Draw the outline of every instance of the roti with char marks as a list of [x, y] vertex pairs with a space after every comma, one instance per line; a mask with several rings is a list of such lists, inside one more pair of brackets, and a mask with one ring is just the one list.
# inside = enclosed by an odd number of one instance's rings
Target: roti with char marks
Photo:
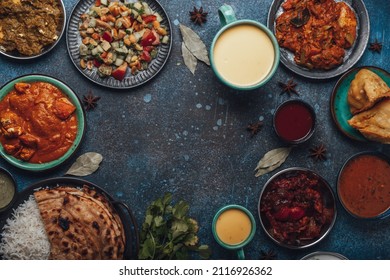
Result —
[[123, 226], [120, 218], [105, 196], [86, 186], [80, 189], [69, 186], [61, 186], [54, 188], [40, 190], [34, 193], [51, 245], [50, 259], [123, 259], [123, 255], [125, 247], [125, 236]]

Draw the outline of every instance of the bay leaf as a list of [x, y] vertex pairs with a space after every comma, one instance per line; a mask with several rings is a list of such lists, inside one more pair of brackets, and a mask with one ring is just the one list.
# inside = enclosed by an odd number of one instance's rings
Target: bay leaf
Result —
[[180, 29], [183, 39], [183, 41], [188, 49], [198, 60], [202, 61], [208, 65], [210, 65], [210, 63], [206, 46], [199, 36], [190, 28], [184, 25], [180, 24]]
[[77, 158], [77, 159], [70, 168], [65, 174], [69, 175], [80, 176], [85, 176], [89, 175], [93, 173], [99, 168], [100, 164], [104, 157], [100, 154], [95, 152], [88, 152]]
[[255, 175], [257, 177], [261, 176], [274, 170], [281, 166], [285, 161], [289, 155], [292, 149], [291, 147], [284, 147], [280, 148], [274, 149], [266, 153], [263, 157], [258, 163], [255, 169], [255, 171], [257, 171]]
[[184, 61], [184, 62], [187, 67], [191, 72], [194, 76], [196, 68], [197, 64], [197, 58], [189, 51], [184, 42], [182, 42], [182, 54]]

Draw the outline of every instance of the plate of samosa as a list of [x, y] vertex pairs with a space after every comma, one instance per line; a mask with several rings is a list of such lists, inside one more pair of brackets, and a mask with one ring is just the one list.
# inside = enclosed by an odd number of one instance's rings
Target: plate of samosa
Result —
[[330, 107], [333, 119], [340, 131], [351, 139], [362, 141], [374, 141], [386, 144], [390, 144], [390, 74], [385, 69], [369, 66], [352, 69], [343, 75], [337, 83], [333, 90]]

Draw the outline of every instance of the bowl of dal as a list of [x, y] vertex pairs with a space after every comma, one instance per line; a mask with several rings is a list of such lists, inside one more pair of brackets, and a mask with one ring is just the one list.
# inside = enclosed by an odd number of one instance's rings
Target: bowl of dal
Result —
[[390, 216], [390, 158], [381, 153], [372, 151], [367, 151], [358, 153], [350, 157], [344, 164], [339, 173], [337, 183], [337, 192], [339, 200], [346, 211], [353, 217], [361, 219], [382, 219]]

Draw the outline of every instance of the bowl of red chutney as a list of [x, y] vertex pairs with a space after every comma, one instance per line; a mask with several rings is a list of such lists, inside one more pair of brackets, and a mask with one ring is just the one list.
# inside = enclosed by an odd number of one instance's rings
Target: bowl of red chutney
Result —
[[314, 131], [316, 118], [315, 113], [311, 105], [301, 100], [297, 99], [293, 99], [282, 103], [276, 108], [273, 119], [273, 125], [275, 132], [280, 139], [285, 142], [289, 144], [298, 144], [302, 143], [306, 141], [313, 135]]
[[318, 243], [326, 237], [330, 232], [335, 222], [337, 214], [335, 196], [331, 187], [327, 181], [318, 174], [308, 169], [297, 167], [293, 167], [281, 171], [272, 176], [266, 183], [263, 188], [260, 195], [258, 208], [260, 223], [265, 232], [269, 238], [279, 245], [291, 249], [301, 249], [310, 247]]
[[355, 218], [366, 219], [381, 219], [390, 217], [390, 159], [385, 155], [379, 152], [368, 151], [355, 154], [346, 161], [339, 173], [337, 183], [337, 191], [338, 197], [345, 210]]

